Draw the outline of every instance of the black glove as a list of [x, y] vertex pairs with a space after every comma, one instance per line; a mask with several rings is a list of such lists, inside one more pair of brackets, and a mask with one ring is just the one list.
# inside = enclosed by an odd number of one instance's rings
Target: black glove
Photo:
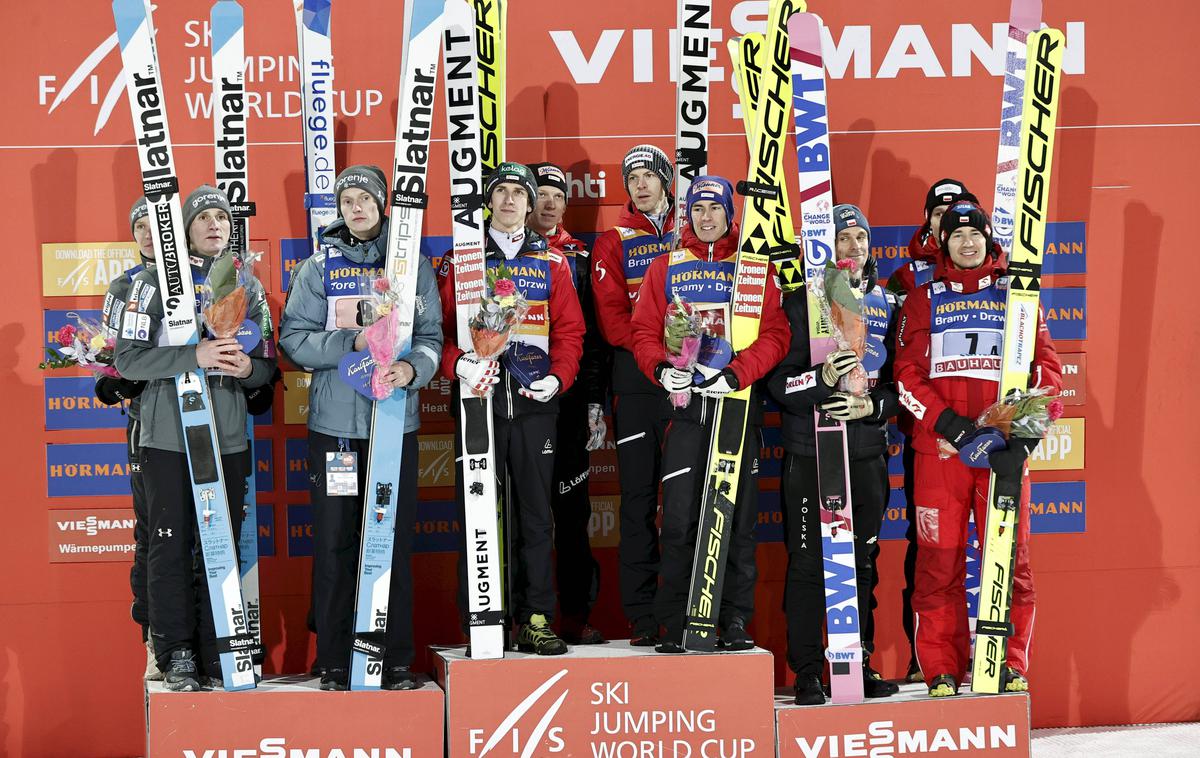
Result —
[[951, 444], [956, 450], [961, 449], [964, 438], [976, 429], [975, 425], [967, 418], [959, 415], [950, 409], [945, 409], [935, 422], [935, 430]]
[[103, 403], [107, 405], [115, 405], [125, 401], [130, 401], [138, 397], [146, 386], [146, 381], [135, 381], [117, 377], [101, 376], [95, 384], [95, 396]]
[[992, 453], [988, 459], [989, 466], [998, 478], [1013, 479], [1019, 480], [1023, 473], [1023, 468], [1028, 456], [1041, 440], [1017, 437], [1010, 437], [1008, 448]]
[[274, 387], [281, 377], [281, 371], [277, 368], [268, 383], [259, 387], [251, 388], [243, 388], [246, 399], [247, 413], [252, 416], [257, 416], [266, 412], [272, 407], [274, 396]]

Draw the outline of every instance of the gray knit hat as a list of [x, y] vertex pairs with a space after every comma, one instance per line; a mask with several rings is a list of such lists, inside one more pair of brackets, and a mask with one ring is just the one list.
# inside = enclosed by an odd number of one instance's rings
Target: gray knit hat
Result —
[[129, 220], [132, 233], [137, 222], [140, 218], [149, 216], [148, 201], [143, 195], [133, 204], [130, 210]]
[[633, 170], [641, 168], [648, 169], [657, 175], [662, 181], [664, 192], [671, 186], [674, 174], [674, 167], [665, 152], [656, 146], [648, 144], [641, 144], [630, 149], [626, 154], [622, 163], [622, 180], [628, 192], [628, 177]]
[[192, 223], [199, 214], [208, 209], [222, 209], [232, 220], [232, 214], [229, 202], [225, 193], [212, 185], [202, 184], [191, 192], [185, 200], [183, 209], [185, 234], [189, 230]]
[[337, 177], [335, 183], [335, 201], [338, 208], [338, 215], [341, 216], [340, 201], [340, 196], [343, 191], [353, 188], [361, 189], [369, 193], [378, 203], [380, 216], [385, 214], [388, 207], [387, 197], [387, 180], [382, 170], [378, 166], [363, 164], [357, 164], [345, 168]]

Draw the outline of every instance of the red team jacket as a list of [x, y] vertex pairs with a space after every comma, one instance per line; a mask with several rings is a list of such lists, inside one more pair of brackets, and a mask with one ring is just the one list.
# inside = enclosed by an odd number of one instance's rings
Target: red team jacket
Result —
[[[634, 303], [641, 280], [626, 280], [626, 262], [620, 234], [615, 228], [608, 230], [598, 237], [592, 251], [593, 268], [592, 275], [593, 295], [597, 322], [602, 336], [608, 344], [632, 352], [634, 348], [630, 327]], [[615, 226], [628, 228], [648, 233], [648, 241], [660, 240], [650, 220], [633, 206], [632, 202], [627, 202]], [[669, 211], [665, 220], [662, 238], [674, 232], [674, 213]]]

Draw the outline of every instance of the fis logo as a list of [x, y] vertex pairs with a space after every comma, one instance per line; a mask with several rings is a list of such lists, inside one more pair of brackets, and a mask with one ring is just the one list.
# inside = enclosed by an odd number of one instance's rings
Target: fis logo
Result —
[[524, 716], [531, 711], [541, 698], [566, 676], [568, 670], [564, 668], [551, 676], [526, 697], [503, 718], [498, 726], [485, 738], [486, 730], [473, 728], [468, 730], [468, 754], [480, 758], [486, 756], [502, 742], [510, 742], [512, 754], [532, 755], [536, 747], [544, 742], [548, 743], [544, 748], [547, 753], [561, 753], [565, 748], [562, 727], [553, 725], [553, 719], [562, 706], [570, 690], [564, 688], [555, 700], [545, 710], [533, 729], [524, 738], [519, 724]]

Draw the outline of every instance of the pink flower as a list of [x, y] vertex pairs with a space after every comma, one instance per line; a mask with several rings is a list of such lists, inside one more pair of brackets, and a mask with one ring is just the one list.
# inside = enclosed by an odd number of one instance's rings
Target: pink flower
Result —
[[1062, 401], [1056, 398], [1048, 403], [1047, 408], [1048, 417], [1051, 422], [1055, 421], [1063, 415], [1064, 411], [1064, 405]]
[[385, 293], [390, 291], [390, 283], [386, 277], [379, 277], [374, 280], [373, 285], [374, 290], [379, 293]]
[[514, 295], [516, 291], [515, 283], [510, 279], [498, 279], [493, 286], [493, 294], [497, 297], [502, 297]]
[[836, 265], [838, 269], [854, 272], [857, 268], [856, 262], [852, 259], [846, 258], [837, 261]]
[[234, 269], [240, 271], [243, 267], [243, 259], [239, 256], [235, 256], [233, 261]]
[[72, 344], [76, 333], [76, 329], [72, 324], [67, 324], [60, 328], [56, 335], [56, 340], [60, 346], [67, 347]]

